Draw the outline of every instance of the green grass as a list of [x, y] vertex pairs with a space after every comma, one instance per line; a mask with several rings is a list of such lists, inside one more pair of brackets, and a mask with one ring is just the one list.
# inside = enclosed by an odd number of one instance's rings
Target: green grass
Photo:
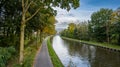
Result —
[[74, 39], [65, 37], [61, 37], [64, 39], [71, 40], [73, 41], [86, 43], [89, 45], [90, 44], [95, 46], [99, 46], [109, 48], [113, 49], [120, 50], [120, 46], [119, 45], [111, 44], [103, 43], [90, 41], [86, 41]]
[[[38, 42], [40, 44], [37, 45], [36, 46], [36, 42], [32, 42], [30, 46], [26, 47], [24, 51], [24, 61], [22, 66], [18, 63], [14, 64], [14, 66], [12, 67], [32, 67], [34, 62], [35, 57], [38, 50], [38, 47], [42, 45], [41, 44], [42, 43]], [[30, 42], [29, 40], [28, 44]]]
[[34, 59], [38, 50], [39, 46], [41, 46], [41, 44], [42, 43], [38, 42], [40, 44], [36, 45], [36, 42], [33, 42], [32, 45], [31, 45], [25, 49], [25, 53], [24, 54], [25, 58], [24, 59], [24, 63], [23, 67], [32, 67], [33, 65]]
[[51, 44], [50, 39], [51, 38], [48, 38], [47, 43], [49, 54], [52, 61], [54, 67], [64, 67], [57, 55], [54, 50]]

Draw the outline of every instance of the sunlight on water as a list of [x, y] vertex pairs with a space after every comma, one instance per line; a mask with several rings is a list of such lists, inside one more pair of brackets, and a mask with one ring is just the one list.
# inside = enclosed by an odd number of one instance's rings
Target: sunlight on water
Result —
[[[69, 57], [68, 54], [68, 52], [66, 48], [64, 48], [63, 43], [64, 45], [62, 38], [61, 40], [60, 35], [59, 37], [58, 35], [54, 37], [53, 40], [53, 47], [55, 50], [57, 54], [60, 58], [60, 60], [61, 58], [63, 62], [65, 65], [69, 63], [64, 63], [65, 62], [69, 60], [68, 58], [67, 60], [64, 58]], [[58, 54], [58, 52], [59, 52], [59, 53]]]

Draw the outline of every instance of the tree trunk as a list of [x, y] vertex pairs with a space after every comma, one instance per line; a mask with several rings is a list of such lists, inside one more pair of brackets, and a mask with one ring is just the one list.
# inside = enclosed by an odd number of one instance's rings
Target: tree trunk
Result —
[[109, 23], [110, 22], [106, 23], [106, 33], [107, 37], [106, 35], [107, 39], [107, 41], [108, 45], [110, 41], [109, 34]]
[[[22, 0], [22, 18], [20, 30], [20, 54], [19, 61], [21, 65], [23, 64], [24, 54], [24, 36], [25, 26], [26, 22], [33, 18], [38, 12], [39, 12], [40, 8], [35, 11], [30, 17], [26, 18], [26, 15], [25, 17], [27, 10], [28, 12], [28, 10], [30, 6], [33, 2], [34, 1], [30, 1], [29, 5], [27, 2], [29, 1]], [[26, 3], [27, 3], [27, 4], [26, 5]]]
[[37, 30], [36, 39], [36, 47], [38, 50], [38, 46], [39, 36], [39, 32]]
[[118, 45], [120, 45], [120, 33], [118, 36]]
[[24, 33], [25, 25], [23, 21], [21, 22], [20, 33], [20, 54], [19, 61], [21, 65], [23, 64], [24, 52]]
[[39, 31], [40, 35], [39, 33], [40, 37], [40, 43], [42, 43], [42, 30]]

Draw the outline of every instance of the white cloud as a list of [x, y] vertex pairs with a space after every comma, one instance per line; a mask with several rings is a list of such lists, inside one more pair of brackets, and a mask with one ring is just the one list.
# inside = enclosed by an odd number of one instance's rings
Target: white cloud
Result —
[[63, 22], [69, 22], [67, 23], [74, 21], [72, 22], [77, 21], [80, 20], [78, 21], [90, 20], [90, 16], [93, 11], [79, 10], [81, 9], [73, 10], [73, 9], [68, 12], [65, 10], [58, 8], [53, 8], [56, 9], [58, 14], [57, 15], [56, 17], [57, 21], [62, 23]]
[[57, 10], [57, 14], [56, 19], [58, 22], [56, 25], [56, 30], [60, 29], [64, 29], [67, 28], [69, 23], [74, 22], [81, 21], [85, 21], [90, 20], [90, 17], [93, 12], [94, 11], [83, 10], [79, 8], [75, 10], [73, 9], [72, 9], [68, 12], [67, 10], [61, 9], [57, 7], [53, 9]]

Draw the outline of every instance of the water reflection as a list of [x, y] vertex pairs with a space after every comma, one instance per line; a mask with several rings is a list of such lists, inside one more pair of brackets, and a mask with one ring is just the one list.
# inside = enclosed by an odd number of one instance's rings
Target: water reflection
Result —
[[53, 47], [60, 59], [64, 65], [66, 67], [120, 67], [120, 53], [108, 51], [109, 50], [105, 50], [101, 48], [99, 48], [92, 46], [84, 44], [81, 45], [80, 43], [72, 41], [66, 40], [61, 39], [60, 36], [58, 36], [58, 35], [54, 37], [53, 40]]

